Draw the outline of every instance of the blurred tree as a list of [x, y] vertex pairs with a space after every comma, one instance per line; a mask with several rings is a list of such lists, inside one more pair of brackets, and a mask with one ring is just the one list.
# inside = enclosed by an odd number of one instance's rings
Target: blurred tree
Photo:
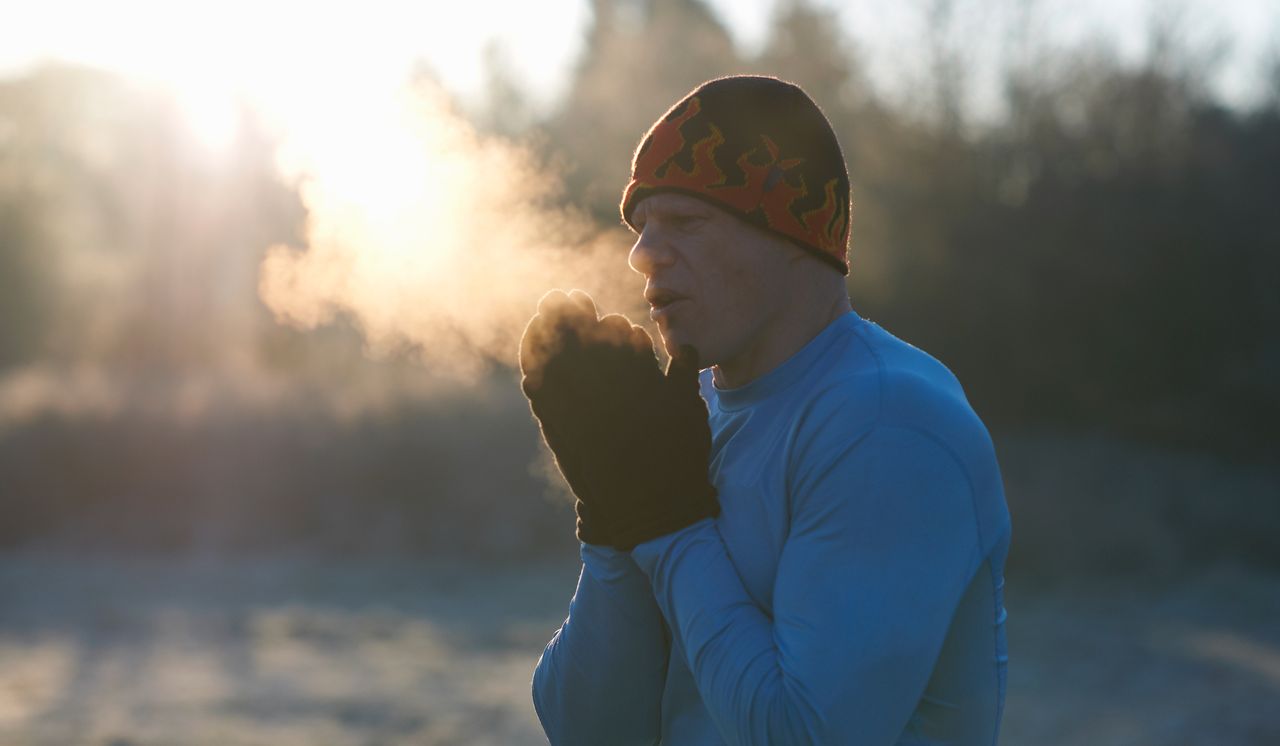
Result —
[[1087, 426], [1206, 447], [1256, 450], [1277, 439], [1276, 378], [1260, 375], [1268, 334], [1260, 321], [1274, 318], [1273, 291], [1261, 289], [1256, 276], [1274, 276], [1275, 203], [1280, 187], [1266, 158], [1265, 129], [1213, 102], [1207, 83], [1218, 50], [1188, 48], [1172, 27], [1157, 27], [1150, 57], [1135, 68], [1100, 50], [1009, 72], [1009, 120], [972, 138], [956, 140], [945, 125], [920, 149], [900, 154], [907, 171], [931, 175], [911, 188], [893, 223], [902, 271], [897, 301], [876, 309], [955, 368], [982, 409], [1004, 422]]
[[3, 264], [4, 335], [0, 337], [0, 358], [11, 364], [64, 353], [73, 345], [62, 342], [89, 323], [77, 308], [78, 294], [103, 289], [118, 280], [119, 274], [111, 271], [112, 243], [119, 233], [113, 209], [118, 197], [103, 178], [112, 156], [108, 134], [118, 122], [118, 112], [109, 103], [131, 95], [123, 82], [99, 72], [53, 65], [26, 77], [0, 83], [0, 260]]
[[772, 75], [800, 84], [823, 108], [843, 138], [858, 122], [855, 115], [863, 107], [871, 104], [872, 93], [861, 63], [857, 48], [843, 32], [839, 15], [833, 8], [814, 4], [811, 0], [780, 0], [775, 6], [766, 43], [752, 66], [762, 74]]
[[86, 67], [52, 66], [0, 85], [0, 260], [3, 264], [4, 335], [0, 360], [35, 359], [50, 364], [100, 364], [132, 371], [204, 371], [243, 364], [252, 353], [256, 333], [273, 322], [257, 302], [257, 266], [266, 245], [293, 237], [303, 215], [296, 197], [275, 175], [274, 142], [246, 122], [226, 152], [212, 152], [194, 139], [173, 96]]
[[[48, 297], [48, 278], [37, 257], [37, 248], [41, 242], [34, 235], [39, 229], [38, 215], [42, 212], [27, 195], [0, 193], [0, 370], [32, 360], [38, 353], [40, 340], [44, 334], [46, 307], [42, 301]], [[0, 164], [7, 160], [6, 154], [0, 154]]]
[[1264, 93], [1261, 108], [1275, 111], [1280, 110], [1280, 41], [1273, 43], [1273, 48], [1265, 65], [1264, 78]]
[[484, 47], [482, 60], [485, 74], [484, 91], [484, 101], [481, 111], [474, 117], [476, 125], [482, 130], [509, 138], [525, 137], [535, 125], [535, 112], [527, 94], [525, 85], [501, 46], [492, 40]]
[[739, 71], [741, 61], [727, 30], [700, 0], [592, 0], [593, 17], [584, 48], [573, 73], [566, 98], [548, 124], [554, 146], [568, 156], [571, 169], [567, 186], [601, 223], [617, 223], [617, 203], [629, 172], [630, 155], [645, 131], [662, 112], [684, 94], [708, 78]]
[[956, 135], [964, 124], [968, 85], [971, 66], [965, 56], [973, 45], [962, 39], [957, 31], [957, 0], [923, 0], [921, 4], [928, 51], [928, 67], [932, 97], [930, 108], [934, 120], [944, 133]]

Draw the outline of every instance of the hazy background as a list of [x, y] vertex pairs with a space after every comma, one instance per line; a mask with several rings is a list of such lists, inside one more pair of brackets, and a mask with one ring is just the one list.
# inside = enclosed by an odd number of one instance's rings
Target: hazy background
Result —
[[548, 287], [586, 287], [608, 308], [645, 318], [616, 206], [637, 138], [668, 105], [709, 76], [763, 71], [801, 83], [826, 110], [843, 142], [854, 189], [850, 290], [856, 310], [947, 363], [994, 434], [1015, 526], [1009, 573], [1011, 664], [1005, 743], [1276, 743], [1280, 727], [1280, 353], [1280, 9], [1268, 2], [1030, 3], [990, 0], [854, 3], [643, 0], [405, 7], [386, 2], [324, 11], [301, 3], [158, 4], [135, 1], [109, 7], [58, 1], [7, 11], [0, 63], [0, 744], [539, 743], [527, 687], [533, 663], [565, 611], [577, 569], [572, 515], [547, 464], [512, 368], [519, 331]]

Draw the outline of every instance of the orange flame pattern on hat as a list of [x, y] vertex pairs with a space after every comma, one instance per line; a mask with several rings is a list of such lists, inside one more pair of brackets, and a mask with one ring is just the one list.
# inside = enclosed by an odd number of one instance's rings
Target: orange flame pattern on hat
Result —
[[[626, 188], [622, 202], [624, 220], [630, 224], [629, 215], [640, 190], [673, 190], [693, 193], [729, 208], [752, 222], [763, 222], [764, 226], [833, 258], [843, 267], [845, 261], [847, 213], [841, 210], [835, 195], [836, 179], [831, 179], [824, 185], [825, 201], [821, 206], [797, 216], [792, 210], [793, 203], [810, 192], [801, 173], [789, 180], [787, 172], [804, 162], [799, 158], [782, 158], [777, 144], [767, 135], [761, 135], [761, 145], [740, 155], [736, 162], [745, 177], [742, 184], [726, 185], [727, 175], [715, 163], [716, 150], [726, 142], [721, 131], [714, 123], [708, 123], [709, 134], [690, 146], [680, 129], [701, 112], [701, 102], [695, 95], [680, 114], [655, 125], [647, 144], [637, 156], [631, 181]], [[692, 169], [686, 170], [673, 160], [687, 148], [691, 149]], [[763, 148], [765, 158], [757, 157]]]

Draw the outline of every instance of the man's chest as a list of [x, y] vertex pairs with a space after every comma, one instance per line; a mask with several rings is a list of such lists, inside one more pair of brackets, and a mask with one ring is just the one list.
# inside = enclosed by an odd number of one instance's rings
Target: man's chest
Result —
[[713, 444], [710, 472], [711, 480], [718, 490], [722, 511], [717, 522], [727, 550], [752, 600], [772, 618], [773, 591], [779, 561], [790, 527], [789, 507], [788, 448], [789, 418], [782, 412], [753, 411], [749, 413], [721, 413], [712, 418]]

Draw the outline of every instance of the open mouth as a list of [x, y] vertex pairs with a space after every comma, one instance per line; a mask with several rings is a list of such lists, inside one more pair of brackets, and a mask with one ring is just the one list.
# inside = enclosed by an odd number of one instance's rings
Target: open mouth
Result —
[[686, 297], [672, 291], [664, 289], [655, 289], [646, 292], [645, 296], [653, 311], [661, 311], [675, 302], [686, 299]]

